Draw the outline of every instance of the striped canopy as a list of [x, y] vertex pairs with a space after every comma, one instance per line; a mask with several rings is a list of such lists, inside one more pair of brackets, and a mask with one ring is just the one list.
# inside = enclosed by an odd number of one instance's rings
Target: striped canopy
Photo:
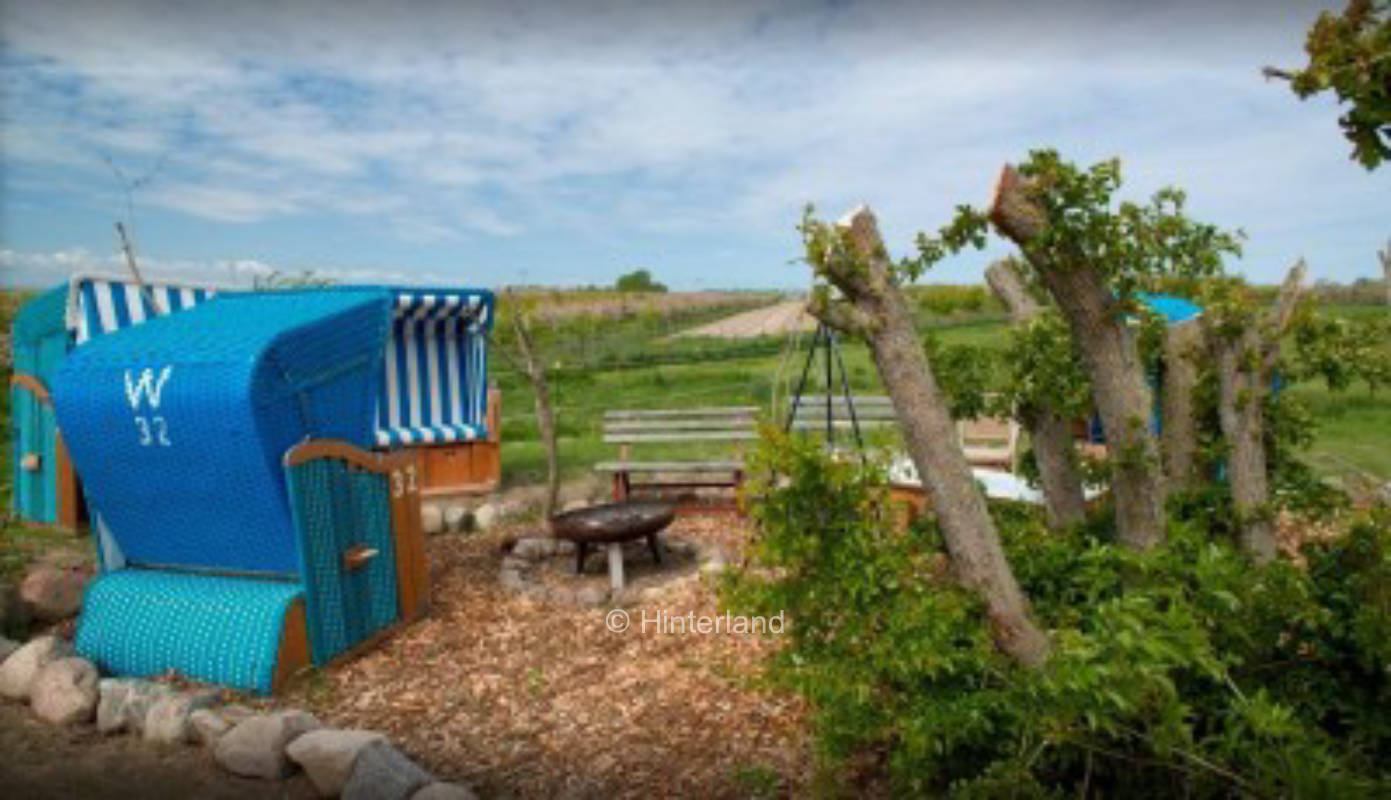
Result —
[[428, 444], [486, 438], [487, 333], [492, 323], [494, 301], [491, 292], [475, 289], [397, 289], [383, 365], [383, 382], [377, 405], [375, 438], [377, 446]]
[[149, 318], [189, 308], [212, 297], [216, 290], [210, 287], [146, 280], [144, 289], [128, 279], [87, 275], [78, 275], [71, 278], [67, 311], [67, 326], [73, 335], [75, 344], [79, 346], [100, 335], [140, 324]]

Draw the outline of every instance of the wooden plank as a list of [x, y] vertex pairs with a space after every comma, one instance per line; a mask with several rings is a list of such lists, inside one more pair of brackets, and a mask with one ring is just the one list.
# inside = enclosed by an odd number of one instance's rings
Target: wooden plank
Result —
[[[799, 418], [792, 425], [792, 430], [803, 431], [811, 431], [824, 430], [826, 425], [825, 419], [803, 419]], [[859, 428], [880, 428], [897, 424], [897, 419], [858, 419]], [[836, 430], [853, 430], [853, 425], [849, 419], [833, 418], [832, 427]]]
[[604, 413], [605, 420], [633, 420], [640, 419], [677, 418], [691, 416], [742, 416], [753, 417], [761, 410], [755, 406], [740, 406], [736, 407], [697, 407], [685, 409], [610, 410]]
[[753, 430], [752, 420], [723, 419], [701, 420], [686, 420], [671, 419], [667, 420], [607, 421], [602, 425], [605, 433], [641, 432], [647, 431], [717, 430]]
[[10, 384], [22, 387], [31, 392], [42, 405], [52, 405], [52, 398], [42, 380], [37, 377], [27, 373], [14, 373], [10, 378]]
[[310, 666], [310, 652], [307, 633], [305, 609], [303, 598], [296, 598], [287, 611], [283, 620], [275, 670], [272, 680], [272, 692], [278, 692], [297, 674]]
[[413, 457], [410, 462], [392, 471], [388, 478], [391, 524], [395, 536], [398, 601], [400, 618], [407, 621], [422, 615], [428, 606], [428, 568], [425, 558], [424, 532], [421, 517], [419, 467]]
[[[885, 396], [860, 396], [852, 395], [852, 401], [857, 407], [861, 405], [872, 406], [892, 405], [891, 397]], [[827, 399], [823, 393], [815, 395], [802, 395], [799, 406], [819, 405], [824, 408]], [[833, 396], [832, 401], [833, 405], [844, 405], [844, 395], [838, 394]]]
[[700, 432], [646, 433], [624, 433], [604, 436], [604, 442], [612, 444], [654, 442], [701, 441], [746, 441], [755, 440], [759, 437], [756, 431]]
[[57, 524], [74, 531], [80, 527], [80, 493], [76, 473], [60, 432], [56, 436], [56, 460], [55, 464], [57, 503]]
[[687, 461], [668, 461], [615, 461], [601, 462], [595, 465], [595, 470], [603, 472], [714, 472], [740, 470], [744, 463], [736, 460]]
[[[897, 420], [897, 414], [892, 409], [882, 409], [877, 411], [865, 409], [857, 409], [853, 418], [862, 420], [866, 419], [885, 420]], [[825, 405], [817, 409], [805, 408], [799, 409], [795, 419], [800, 421], [805, 419], [825, 421]], [[852, 420], [850, 414], [842, 409], [832, 409], [832, 419]]]

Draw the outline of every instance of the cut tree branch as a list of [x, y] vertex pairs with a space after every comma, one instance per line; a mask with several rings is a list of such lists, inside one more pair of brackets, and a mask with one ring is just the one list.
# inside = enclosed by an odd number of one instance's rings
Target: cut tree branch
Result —
[[1067, 321], [1092, 380], [1093, 396], [1104, 427], [1110, 456], [1119, 541], [1138, 549], [1150, 549], [1164, 540], [1163, 484], [1160, 478], [1158, 446], [1148, 427], [1152, 399], [1139, 356], [1135, 333], [1121, 315], [1105, 276], [1079, 255], [1061, 256], [1038, 248], [1038, 239], [1048, 228], [1047, 212], [1035, 197], [1033, 184], [1010, 165], [1004, 167], [997, 182], [989, 217], [998, 230], [1018, 246]]
[[835, 226], [844, 246], [821, 260], [820, 272], [859, 313], [872, 320], [866, 340], [901, 425], [907, 447], [935, 511], [957, 579], [985, 601], [995, 641], [1001, 649], [1026, 666], [1039, 666], [1047, 660], [1051, 647], [1047, 637], [1031, 618], [1028, 601], [1020, 588], [1005, 557], [997, 532], [961, 447], [946, 398], [937, 385], [904, 296], [894, 280], [874, 215], [863, 205], [843, 217]]
[[[1020, 408], [1017, 412], [1029, 433], [1039, 471], [1049, 523], [1055, 527], [1065, 527], [1085, 519], [1085, 498], [1083, 484], [1077, 468], [1075, 447], [1069, 421], [1049, 404], [1041, 404], [1036, 407]], [[1043, 309], [1028, 292], [1016, 262], [1007, 258], [992, 264], [986, 271], [987, 283], [1005, 306], [1016, 324], [1025, 325]]]

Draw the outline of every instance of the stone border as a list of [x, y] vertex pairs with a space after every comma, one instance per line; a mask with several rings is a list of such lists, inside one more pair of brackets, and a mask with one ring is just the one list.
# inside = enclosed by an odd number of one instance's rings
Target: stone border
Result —
[[308, 712], [292, 709], [259, 712], [242, 705], [222, 705], [228, 692], [215, 688], [182, 689], [139, 678], [100, 678], [96, 665], [72, 654], [71, 645], [64, 639], [45, 634], [20, 645], [0, 637], [0, 695], [29, 704], [34, 715], [55, 725], [92, 725], [104, 736], [125, 732], [160, 745], [200, 744], [211, 750], [216, 764], [230, 774], [280, 782], [302, 769], [320, 796], [359, 800], [477, 800], [473, 792], [462, 785], [440, 782], [393, 747], [385, 735], [373, 731], [326, 729]]
[[[718, 546], [690, 540], [667, 541], [664, 533], [659, 535], [668, 554], [693, 558], [697, 569], [692, 575], [676, 577], [669, 581], [635, 591], [629, 589], [615, 595], [609, 587], [596, 585], [578, 587], [548, 586], [534, 578], [535, 567], [553, 558], [573, 558], [577, 547], [573, 542], [546, 536], [527, 537], [516, 540], [503, 558], [499, 570], [499, 583], [505, 589], [536, 601], [561, 605], [593, 608], [604, 606], [675, 586], [684, 580], [723, 570], [726, 560], [723, 552]], [[644, 540], [636, 540], [646, 547]]]

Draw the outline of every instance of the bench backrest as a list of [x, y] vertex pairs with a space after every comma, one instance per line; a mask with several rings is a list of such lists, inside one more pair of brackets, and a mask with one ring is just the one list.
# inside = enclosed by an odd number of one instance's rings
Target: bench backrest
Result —
[[730, 442], [751, 441], [757, 439], [756, 421], [759, 409], [753, 405], [732, 407], [705, 407], [682, 409], [618, 410], [606, 411], [603, 420], [603, 438], [606, 444], [619, 444], [625, 451], [634, 444], [688, 442]]
[[[838, 394], [829, 399], [831, 424], [836, 430], [849, 429], [855, 422], [863, 429], [897, 425], [897, 418], [889, 396], [852, 396], [852, 406], [847, 406], [843, 395]], [[792, 426], [792, 430], [825, 430], [826, 425], [828, 400], [824, 394], [802, 396], [798, 402]]]

